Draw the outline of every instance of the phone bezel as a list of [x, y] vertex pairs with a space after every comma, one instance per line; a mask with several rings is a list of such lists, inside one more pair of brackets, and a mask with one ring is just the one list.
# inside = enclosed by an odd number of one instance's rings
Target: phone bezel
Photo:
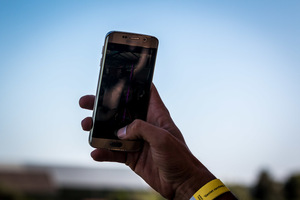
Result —
[[[102, 51], [102, 57], [100, 63], [100, 70], [95, 100], [93, 112], [93, 122], [95, 122], [97, 103], [99, 99], [100, 87], [101, 87], [103, 71], [104, 69], [105, 57], [108, 43], [115, 43], [146, 48], [158, 48], [158, 40], [156, 37], [148, 35], [133, 33], [114, 31], [107, 33]], [[103, 148], [111, 150], [120, 151], [139, 151], [143, 145], [143, 141], [139, 140], [119, 140], [103, 138], [93, 137], [93, 126], [89, 135], [89, 142], [92, 147], [97, 148]], [[156, 53], [157, 55], [157, 50]]]

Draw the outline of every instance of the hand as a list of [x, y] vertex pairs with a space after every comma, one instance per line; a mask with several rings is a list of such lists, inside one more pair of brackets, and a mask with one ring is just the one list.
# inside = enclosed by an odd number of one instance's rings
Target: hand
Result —
[[[118, 138], [128, 140], [141, 139], [145, 141], [142, 150], [138, 152], [120, 152], [103, 149], [95, 149], [91, 154], [92, 158], [97, 161], [107, 161], [124, 163], [130, 167], [134, 172], [140, 176], [154, 189], [167, 199], [188, 199], [202, 186], [209, 181], [215, 178], [192, 154], [188, 148], [181, 133], [172, 120], [168, 111], [161, 99], [154, 85], [152, 85], [149, 105], [148, 110], [147, 121], [136, 120], [127, 126], [118, 131]], [[81, 98], [79, 103], [82, 108], [93, 110], [94, 96], [88, 95]], [[92, 117], [87, 117], [82, 122], [82, 128], [87, 131], [91, 130], [92, 124]]]

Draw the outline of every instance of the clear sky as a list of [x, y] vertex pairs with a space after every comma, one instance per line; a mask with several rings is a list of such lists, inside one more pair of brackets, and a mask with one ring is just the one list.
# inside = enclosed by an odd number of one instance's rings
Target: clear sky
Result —
[[82, 95], [95, 93], [99, 70], [100, 56], [105, 34], [109, 31], [116, 30], [143, 33], [156, 36], [160, 42], [154, 78], [155, 83], [174, 120], [183, 133], [192, 152], [216, 175], [225, 181], [248, 183], [253, 182], [261, 169], [268, 169], [275, 178], [281, 179], [300, 169], [300, 1], [169, 1], [28, 1], [0, 0], [0, 163], [31, 163], [88, 166], [123, 167], [119, 164], [100, 164], [93, 161], [89, 155], [92, 149], [87, 142], [88, 134], [81, 130], [80, 122], [85, 116], [90, 116], [92, 112], [79, 109], [78, 100]]

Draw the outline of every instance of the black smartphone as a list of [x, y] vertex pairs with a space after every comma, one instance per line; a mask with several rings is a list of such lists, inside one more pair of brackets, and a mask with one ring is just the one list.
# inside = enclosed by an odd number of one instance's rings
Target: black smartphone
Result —
[[141, 34], [114, 31], [108, 33], [105, 38], [100, 65], [100, 71], [93, 113], [93, 125], [89, 137], [89, 142], [92, 147], [99, 148], [104, 148], [112, 150], [125, 151], [138, 151], [142, 145], [142, 141], [124, 140], [119, 140], [116, 134], [118, 130], [134, 121], [136, 119], [146, 120], [150, 94], [150, 89], [152, 81], [158, 45], [158, 39], [152, 36]]

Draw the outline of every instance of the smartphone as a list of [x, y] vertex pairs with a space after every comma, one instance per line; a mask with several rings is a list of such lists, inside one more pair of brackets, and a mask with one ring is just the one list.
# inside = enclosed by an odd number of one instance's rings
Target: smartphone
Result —
[[105, 41], [102, 52], [102, 57], [100, 63], [100, 71], [95, 101], [93, 112], [93, 125], [89, 137], [89, 142], [92, 147], [98, 148], [102, 148], [119, 151], [137, 151], [141, 149], [143, 142], [138, 140], [119, 140], [116, 134], [118, 130], [134, 121], [136, 119], [146, 120], [150, 94], [150, 89], [153, 77], [155, 63], [158, 45], [158, 39], [152, 36], [134, 33], [120, 32], [113, 31], [108, 33], [105, 38]]

